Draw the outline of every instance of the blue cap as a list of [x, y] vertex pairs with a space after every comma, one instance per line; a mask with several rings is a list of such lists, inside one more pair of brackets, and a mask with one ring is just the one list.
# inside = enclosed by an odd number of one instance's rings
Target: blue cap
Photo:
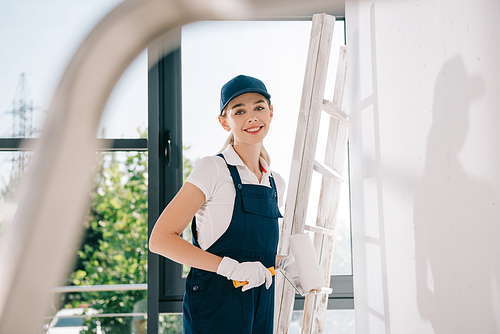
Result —
[[270, 101], [271, 96], [268, 92], [263, 82], [260, 80], [250, 76], [239, 75], [229, 81], [223, 86], [221, 90], [220, 107], [220, 113], [230, 101], [240, 95], [247, 93], [258, 93], [264, 96], [268, 100]]

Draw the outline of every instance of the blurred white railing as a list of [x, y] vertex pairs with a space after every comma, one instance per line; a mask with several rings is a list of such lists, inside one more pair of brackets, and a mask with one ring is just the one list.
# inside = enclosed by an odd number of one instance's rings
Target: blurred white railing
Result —
[[119, 291], [142, 290], [147, 290], [147, 284], [117, 284], [115, 285], [92, 285], [84, 286], [86, 285], [80, 286], [64, 286], [52, 288], [50, 292], [57, 293], [81, 292], [109, 291]]

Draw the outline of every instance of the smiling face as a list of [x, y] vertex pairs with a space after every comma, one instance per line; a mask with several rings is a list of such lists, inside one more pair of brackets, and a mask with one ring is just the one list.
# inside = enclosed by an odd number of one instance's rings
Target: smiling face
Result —
[[268, 102], [265, 97], [257, 93], [246, 93], [238, 96], [229, 102], [223, 114], [219, 117], [219, 121], [224, 129], [233, 133], [235, 141], [235, 145], [240, 144], [261, 144], [268, 132], [271, 120], [273, 116], [273, 107]]

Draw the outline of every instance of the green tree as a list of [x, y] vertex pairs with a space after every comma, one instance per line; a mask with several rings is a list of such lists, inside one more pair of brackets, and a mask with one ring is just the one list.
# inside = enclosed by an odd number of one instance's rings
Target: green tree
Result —
[[[92, 191], [84, 238], [69, 283], [75, 285], [132, 284], [146, 283], [147, 279], [147, 190], [148, 186], [147, 153], [137, 152], [125, 152], [121, 153], [99, 153], [96, 165], [98, 169]], [[106, 313], [124, 313], [137, 312], [133, 305], [143, 305], [146, 298], [146, 291], [113, 291], [103, 292], [68, 293], [64, 296], [65, 307], [90, 307]], [[130, 333], [132, 327], [140, 323], [130, 317], [104, 317], [84, 320], [88, 330], [83, 333], [94, 333], [98, 321], [105, 333]], [[161, 316], [162, 333], [182, 333], [182, 319], [178, 316]], [[184, 181], [192, 169], [192, 163], [187, 159], [183, 161]], [[146, 312], [143, 308], [140, 312]]]
[[[95, 188], [91, 195], [91, 205], [88, 216], [88, 225], [83, 243], [79, 252], [75, 269], [71, 276], [71, 280], [74, 285], [131, 284], [147, 283], [147, 191], [148, 185], [147, 162], [147, 154], [140, 152], [122, 154], [108, 153], [101, 155], [100, 160], [102, 170], [96, 176]], [[67, 301], [73, 306], [78, 306], [82, 303], [88, 303], [91, 307], [106, 313], [131, 313], [136, 303], [146, 298], [146, 291], [112, 291], [108, 292], [89, 292], [67, 295]], [[131, 317], [99, 318], [104, 333], [129, 333], [131, 328]], [[91, 333], [93, 319], [88, 325]]]

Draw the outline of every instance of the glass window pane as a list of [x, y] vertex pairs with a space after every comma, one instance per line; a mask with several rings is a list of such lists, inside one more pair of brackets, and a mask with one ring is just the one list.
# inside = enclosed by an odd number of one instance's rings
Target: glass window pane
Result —
[[182, 319], [182, 314], [174, 313], [163, 313], [165, 314], [160, 314], [159, 319], [159, 334], [183, 334]]
[[[348, 181], [341, 183], [341, 196], [339, 202], [339, 210], [336, 225], [337, 236], [335, 238], [331, 269], [332, 275], [352, 275], [352, 271], [351, 232], [350, 205], [349, 186]], [[349, 178], [348, 163], [346, 159], [344, 170], [344, 177], [348, 180]]]
[[[2, 43], [2, 51], [0, 57], [0, 137], [6, 138], [21, 137], [38, 137], [41, 130], [54, 93], [65, 69], [77, 49], [94, 26], [107, 14], [123, 0], [100, 0], [76, 1], [46, 0], [42, 2], [35, 0], [0, 1], [0, 39]], [[98, 134], [102, 135], [102, 127], [106, 128], [106, 138], [138, 138], [137, 128], [141, 127], [144, 132], [147, 121], [147, 62], [145, 51], [134, 63], [117, 85], [107, 105], [104, 118]]]
[[0, 152], [0, 241], [1, 239], [2, 233], [6, 227], [6, 223], [12, 218], [14, 207], [11, 208], [9, 200], [15, 196], [18, 185], [29, 165], [33, 152], [26, 152], [16, 151], [14, 152]]
[[108, 100], [101, 121], [97, 134], [98, 138], [145, 138], [147, 135], [148, 111], [148, 68], [147, 51], [145, 50], [140, 54], [128, 68], [117, 83]]
[[82, 245], [71, 281], [76, 285], [115, 284], [133, 284], [146, 283], [147, 255], [147, 217], [148, 195], [147, 152], [107, 152], [96, 154], [96, 162], [97, 173], [91, 195], [90, 205], [86, 221], [86, 229]]
[[[73, 308], [67, 308], [59, 310], [54, 317], [48, 317], [44, 319], [45, 325], [48, 329], [47, 333], [77, 333], [81, 334], [102, 333], [144, 334], [146, 334], [147, 326], [147, 299], [141, 299], [133, 305], [133, 310], [126, 307], [121, 308], [115, 307], [113, 312], [106, 310], [100, 312], [92, 308], [85, 307]], [[94, 293], [98, 298], [102, 295], [111, 294], [115, 294], [114, 304], [122, 304], [126, 299], [118, 293], [120, 292], [98, 292]]]
[[[81, 245], [77, 253], [74, 265], [65, 285], [85, 286], [126, 284], [147, 284], [147, 241], [148, 175], [147, 170], [148, 154], [144, 152], [133, 152], [101, 152], [96, 154], [96, 175], [91, 189], [89, 209], [86, 216]], [[123, 291], [72, 292], [58, 295], [54, 303], [57, 307], [53, 310], [68, 308], [90, 308], [101, 313], [147, 313], [146, 290]], [[122, 320], [99, 318], [102, 328], [119, 328], [121, 333], [129, 332], [132, 325], [137, 323], [130, 317]]]
[[287, 180], [290, 167], [291, 156], [300, 100], [311, 25], [309, 21], [290, 22], [200, 22], [183, 27], [182, 34], [183, 117], [183, 141], [189, 149], [185, 155], [194, 161], [204, 156], [214, 154], [220, 149], [228, 134], [223, 130], [218, 122], [220, 90], [223, 84], [238, 74], [252, 75], [263, 80], [272, 96], [271, 101], [274, 106], [274, 115], [271, 130], [265, 142], [266, 149], [270, 152], [273, 169], [277, 171]]
[[33, 152], [28, 152], [16, 151], [12, 152], [6, 151], [4, 152], [0, 152], [0, 200], [3, 201], [8, 199], [9, 197], [17, 187], [18, 182], [26, 170], [29, 164]]
[[[57, 333], [73, 333], [87, 334], [96, 333], [109, 333], [132, 334], [146, 334], [147, 330], [147, 310], [140, 307], [132, 313], [121, 312], [117, 315], [107, 313], [95, 314], [89, 317], [81, 318], [83, 317], [63, 318], [59, 319], [55, 318], [51, 323], [49, 318], [45, 320], [49, 328], [57, 327]], [[182, 314], [174, 313], [163, 313], [159, 315], [159, 327], [158, 334], [183, 334], [182, 321]], [[146, 301], [145, 299], [139, 302], [141, 304]], [[56, 330], [52, 330], [53, 332], [56, 333]]]
[[[93, 314], [89, 317], [55, 318], [46, 318], [45, 323], [49, 328], [58, 327], [58, 332], [64, 330], [64, 327], [74, 327], [68, 328], [63, 333], [78, 333], [82, 334], [99, 333], [141, 334], [146, 334], [147, 330], [147, 321], [146, 298], [138, 302], [132, 313], [127, 313], [124, 309], [116, 315], [108, 313]], [[178, 313], [161, 313], [159, 316], [159, 329], [158, 334], [183, 334], [182, 321], [182, 314]], [[61, 312], [68, 311], [72, 312], [66, 309]], [[82, 313], [77, 311], [72, 313]], [[53, 330], [54, 334], [57, 331]]]
[[[354, 310], [327, 310], [325, 320], [325, 327], [324, 334], [336, 334], [340, 333], [345, 334], [356, 334], [355, 325], [355, 317]], [[303, 311], [293, 311], [291, 325], [290, 323], [289, 334], [297, 334], [301, 333], [301, 329], [303, 317]]]

